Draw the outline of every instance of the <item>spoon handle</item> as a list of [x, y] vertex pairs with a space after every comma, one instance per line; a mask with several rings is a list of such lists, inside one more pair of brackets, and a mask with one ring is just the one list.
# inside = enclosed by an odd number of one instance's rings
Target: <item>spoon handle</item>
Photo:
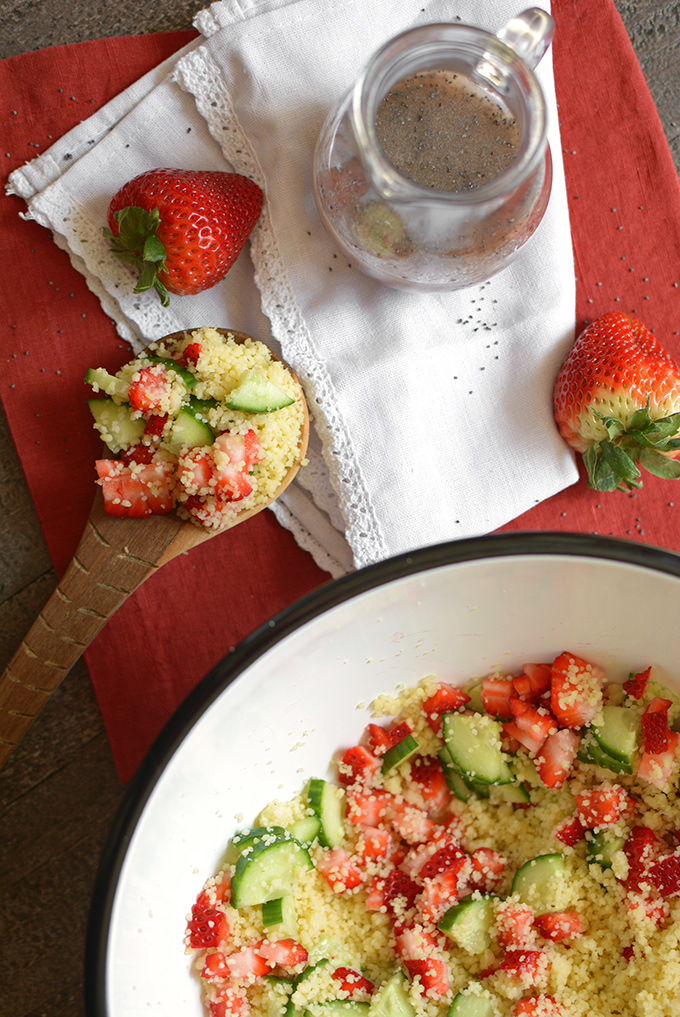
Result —
[[184, 525], [175, 515], [139, 520], [119, 519], [105, 515], [101, 496], [99, 492], [76, 552], [65, 573], [0, 678], [0, 767], [4, 764], [50, 696], [106, 623], [132, 592], [164, 563], [184, 549], [176, 538]]

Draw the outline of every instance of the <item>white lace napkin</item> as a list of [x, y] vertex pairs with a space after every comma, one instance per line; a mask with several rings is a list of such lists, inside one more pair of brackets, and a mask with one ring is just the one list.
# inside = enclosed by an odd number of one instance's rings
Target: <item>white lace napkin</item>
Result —
[[[573, 457], [557, 434], [551, 411], [552, 381], [574, 334], [574, 273], [550, 53], [537, 70], [548, 101], [555, 180], [549, 209], [538, 231], [513, 265], [486, 283], [453, 293], [421, 294], [393, 291], [349, 268], [324, 233], [316, 213], [311, 186], [312, 149], [327, 112], [353, 82], [362, 65], [387, 38], [416, 23], [461, 20], [496, 32], [519, 8], [515, 0], [458, 0], [348, 0], [326, 5], [317, 0], [221, 0], [196, 17], [203, 36], [32, 163], [11, 175], [10, 188], [28, 201], [28, 216], [48, 226], [133, 347], [176, 329], [211, 324], [232, 327], [273, 343], [301, 377], [315, 421], [308, 466], [275, 508], [278, 517], [333, 575], [416, 547], [493, 530], [578, 479]], [[164, 310], [153, 293], [134, 296], [128, 269], [112, 258], [100, 233], [111, 195], [132, 176], [157, 166], [234, 170], [253, 176], [266, 193], [265, 210], [250, 242], [251, 265], [244, 254], [220, 285], [198, 296], [173, 299]]]

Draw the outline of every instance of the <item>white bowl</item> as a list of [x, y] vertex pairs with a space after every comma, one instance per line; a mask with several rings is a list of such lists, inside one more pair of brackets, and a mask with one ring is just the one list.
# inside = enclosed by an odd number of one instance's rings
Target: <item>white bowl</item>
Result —
[[667, 684], [680, 690], [677, 623], [680, 616], [680, 557], [635, 543], [588, 536], [537, 533], [500, 535], [441, 545], [391, 559], [325, 586], [285, 611], [248, 638], [203, 681], [167, 726], [131, 785], [104, 856], [92, 906], [84, 980], [89, 1017], [202, 1017], [199, 987], [182, 944], [187, 914], [205, 879], [216, 870], [227, 841], [236, 829], [250, 824], [261, 807], [274, 798], [285, 800], [300, 790], [308, 776], [326, 776], [332, 752], [355, 742], [367, 722], [369, 704], [377, 695], [430, 674], [460, 684], [497, 667], [510, 671], [528, 660], [549, 659], [566, 648], [603, 666], [611, 677], [620, 680], [654, 662], [666, 672]]

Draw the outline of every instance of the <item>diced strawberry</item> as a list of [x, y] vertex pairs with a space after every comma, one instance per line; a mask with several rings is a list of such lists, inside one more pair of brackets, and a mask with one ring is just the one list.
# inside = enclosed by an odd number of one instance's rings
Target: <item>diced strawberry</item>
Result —
[[385, 905], [385, 883], [386, 881], [384, 877], [376, 877], [368, 884], [365, 904], [367, 911], [380, 911]]
[[125, 466], [119, 464], [120, 470], [107, 476], [102, 477], [101, 482], [105, 510], [108, 515], [129, 518], [142, 518], [156, 514], [166, 514], [172, 511], [174, 505], [172, 491], [171, 467], [162, 461], [141, 465]]
[[422, 959], [407, 960], [403, 963], [412, 980], [418, 979], [425, 995], [431, 998], [437, 998], [447, 994], [450, 982], [450, 971], [448, 966], [443, 960], [433, 957]]
[[471, 868], [468, 854], [458, 844], [451, 842], [437, 850], [424, 864], [418, 874], [421, 879], [431, 878], [443, 872], [450, 871], [458, 873]]
[[520, 674], [512, 679], [513, 692], [513, 696], [526, 701], [533, 701], [533, 695], [531, 683], [528, 677], [524, 674]]
[[394, 797], [387, 792], [375, 789], [361, 790], [356, 787], [350, 787], [346, 794], [347, 808], [346, 818], [352, 825], [360, 827], [377, 827], [381, 825], [388, 804]]
[[264, 959], [270, 967], [277, 967], [289, 970], [301, 969], [308, 961], [308, 951], [294, 939], [289, 938], [275, 941], [263, 940], [256, 945], [257, 954]]
[[396, 724], [388, 729], [388, 733], [391, 746], [396, 745], [412, 734], [412, 730], [411, 726], [408, 722], [404, 721]]
[[623, 688], [629, 696], [637, 700], [641, 699], [646, 691], [651, 672], [651, 666], [644, 671], [630, 676], [630, 678], [623, 683]]
[[214, 907], [207, 907], [196, 904], [192, 908], [191, 917], [187, 926], [189, 946], [195, 949], [203, 949], [217, 946], [227, 938], [230, 932], [229, 923], [224, 912]]
[[666, 787], [669, 778], [673, 769], [679, 736], [677, 732], [670, 732], [668, 736], [668, 747], [664, 753], [650, 753], [644, 752], [640, 757], [637, 768], [637, 776], [663, 791]]
[[653, 831], [648, 827], [639, 825], [632, 828], [623, 848], [628, 862], [628, 874], [624, 883], [627, 890], [639, 890], [641, 883], [645, 878], [650, 865], [659, 854], [661, 847], [661, 843]]
[[346, 994], [347, 998], [353, 999], [355, 998], [362, 999], [373, 994], [376, 986], [359, 972], [349, 967], [339, 967], [333, 971], [331, 977], [336, 981], [340, 983], [340, 991]]
[[168, 420], [168, 414], [152, 414], [146, 421], [144, 432], [145, 435], [153, 437], [161, 437], [163, 434], [165, 426]]
[[318, 859], [316, 867], [335, 894], [339, 894], [358, 886], [362, 880], [361, 872], [352, 861], [344, 848], [338, 846], [326, 852]]
[[435, 924], [440, 920], [448, 908], [462, 897], [461, 887], [466, 887], [465, 880], [468, 873], [467, 868], [459, 872], [449, 869], [423, 881], [423, 888], [417, 899], [417, 909], [420, 916], [427, 922]]
[[403, 960], [410, 960], [426, 958], [434, 955], [437, 950], [437, 943], [434, 937], [421, 926], [417, 925], [411, 925], [395, 928], [395, 954]]
[[358, 784], [365, 786], [373, 783], [381, 768], [380, 760], [362, 746], [358, 745], [350, 748], [343, 755], [338, 768], [338, 779], [340, 783], [350, 786]]
[[533, 923], [534, 917], [532, 910], [527, 907], [514, 905], [500, 907], [496, 919], [496, 934], [500, 946], [507, 950], [519, 950], [529, 948], [535, 940]]
[[382, 888], [383, 902], [389, 914], [395, 917], [400, 918], [408, 910], [412, 908], [417, 897], [420, 892], [420, 886], [405, 873], [395, 868], [385, 877]]
[[374, 827], [363, 827], [362, 831], [358, 844], [358, 852], [364, 864], [383, 859], [389, 857], [391, 846], [391, 835], [386, 829]]
[[501, 746], [502, 751], [512, 755], [516, 754], [521, 746], [521, 743], [515, 738], [503, 727], [500, 734]]
[[438, 756], [417, 756], [410, 761], [410, 779], [417, 785], [424, 800], [429, 810], [435, 813], [441, 812], [450, 801], [452, 796], [448, 788], [441, 761]]
[[554, 997], [541, 994], [540, 995], [532, 996], [518, 1002], [512, 1010], [511, 1017], [565, 1017], [565, 1012], [558, 1004]]
[[515, 740], [526, 749], [531, 756], [534, 756], [541, 748], [545, 739], [543, 736], [536, 737], [531, 734], [530, 726], [526, 725], [524, 729], [521, 728], [517, 719], [503, 723], [502, 728], [504, 735]]
[[133, 463], [141, 465], [151, 463], [156, 452], [153, 446], [139, 443], [121, 451], [120, 456], [120, 460], [126, 467]]
[[442, 723], [441, 718], [443, 713], [454, 712], [463, 708], [471, 698], [463, 690], [446, 683], [439, 683], [435, 692], [423, 702], [423, 711], [429, 725], [436, 734], [440, 734]]
[[547, 976], [550, 962], [546, 954], [539, 950], [519, 949], [507, 951], [501, 962], [494, 970], [516, 977], [524, 983], [537, 984], [545, 980]]
[[230, 877], [224, 870], [210, 879], [204, 888], [199, 894], [196, 900], [196, 907], [202, 909], [210, 907], [214, 907], [216, 903], [228, 903], [230, 895]]
[[245, 436], [226, 432], [218, 436], [211, 447], [211, 453], [214, 461], [213, 474], [216, 489], [222, 497], [232, 501], [238, 501], [249, 495], [253, 489], [248, 477], [248, 473], [253, 464], [262, 460], [264, 453], [255, 433], [251, 428]]
[[670, 731], [668, 721], [668, 710], [672, 704], [670, 700], [654, 697], [644, 712], [641, 719], [641, 727], [644, 753], [659, 754], [667, 751]]
[[248, 1017], [250, 1010], [250, 1004], [244, 989], [229, 984], [226, 988], [222, 988], [215, 998], [208, 1001], [208, 1009], [210, 1017]]
[[600, 827], [616, 823], [622, 815], [630, 813], [634, 807], [634, 803], [623, 788], [618, 785], [604, 784], [597, 788], [575, 795], [578, 817], [583, 826], [587, 829], [596, 829]]
[[627, 893], [624, 903], [628, 912], [633, 914], [638, 918], [641, 916], [650, 921], [659, 927], [665, 923], [670, 913], [670, 906], [667, 900], [663, 899], [652, 899], [645, 895], [633, 893]]
[[575, 912], [553, 912], [535, 916], [534, 923], [536, 928], [543, 938], [555, 942], [575, 938], [582, 935], [584, 927], [581, 917]]
[[470, 886], [483, 892], [490, 892], [497, 888], [504, 874], [506, 859], [499, 851], [486, 847], [474, 850], [470, 856], [471, 868], [469, 879]]
[[546, 739], [534, 760], [535, 767], [544, 785], [549, 788], [562, 788], [576, 756], [580, 740], [579, 735], [571, 729], [566, 728], [549, 735]]
[[390, 826], [409, 844], [425, 843], [434, 838], [438, 830], [438, 826], [428, 816], [425, 810], [405, 802], [400, 802], [393, 800], [386, 806], [386, 819]]
[[489, 675], [482, 679], [481, 694], [482, 702], [487, 713], [494, 717], [506, 719], [511, 717], [510, 699], [513, 691], [512, 680], [495, 675]]
[[257, 951], [256, 947], [251, 945], [243, 948], [225, 956], [225, 964], [231, 976], [236, 979], [251, 983], [270, 973], [271, 969], [267, 962]]
[[586, 827], [581, 823], [578, 814], [561, 822], [557, 827], [554, 834], [555, 838], [567, 846], [572, 846], [584, 839], [586, 831]]
[[537, 750], [535, 746], [542, 747], [546, 739], [557, 731], [557, 723], [548, 711], [541, 707], [537, 707], [532, 704], [519, 701], [521, 705], [521, 710], [514, 714], [516, 726], [520, 733], [518, 739], [528, 750], [533, 755]]
[[219, 982], [229, 978], [231, 973], [226, 963], [226, 959], [225, 954], [219, 951], [214, 952], [206, 955], [204, 965], [201, 973], [201, 977], [206, 980], [212, 982]]
[[551, 672], [551, 707], [553, 715], [562, 727], [579, 728], [592, 722], [599, 711], [602, 703], [602, 691], [605, 675], [602, 669], [569, 652], [564, 652], [553, 660]]
[[190, 450], [183, 455], [179, 457], [177, 469], [177, 478], [182, 487], [189, 495], [204, 495], [214, 491], [214, 487], [211, 483], [214, 463], [210, 454], [206, 449], [196, 448]]
[[378, 757], [382, 756], [392, 745], [388, 731], [384, 728], [372, 723], [368, 723], [366, 730], [366, 738], [367, 746], [372, 753]]
[[141, 368], [136, 374], [129, 387], [128, 400], [133, 409], [143, 414], [154, 415], [164, 412], [164, 404], [168, 398], [172, 387], [172, 381], [167, 370], [161, 365]]
[[534, 701], [550, 689], [551, 685], [552, 671], [552, 665], [548, 663], [525, 663], [523, 666], [523, 673], [528, 679], [530, 683], [532, 695], [531, 697]]
[[179, 363], [186, 367], [192, 366], [196, 364], [201, 352], [201, 345], [198, 343], [189, 343], [184, 349], [178, 359]]
[[664, 898], [680, 893], [680, 850], [658, 860], [649, 867], [648, 874], [648, 880]]

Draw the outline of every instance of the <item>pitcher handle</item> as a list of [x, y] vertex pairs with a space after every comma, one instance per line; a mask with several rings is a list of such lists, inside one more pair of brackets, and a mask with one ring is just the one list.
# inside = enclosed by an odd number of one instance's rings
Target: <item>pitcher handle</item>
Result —
[[509, 20], [506, 24], [497, 34], [498, 38], [517, 53], [522, 60], [532, 69], [537, 66], [549, 47], [555, 33], [555, 25], [551, 15], [537, 6], [526, 10]]

